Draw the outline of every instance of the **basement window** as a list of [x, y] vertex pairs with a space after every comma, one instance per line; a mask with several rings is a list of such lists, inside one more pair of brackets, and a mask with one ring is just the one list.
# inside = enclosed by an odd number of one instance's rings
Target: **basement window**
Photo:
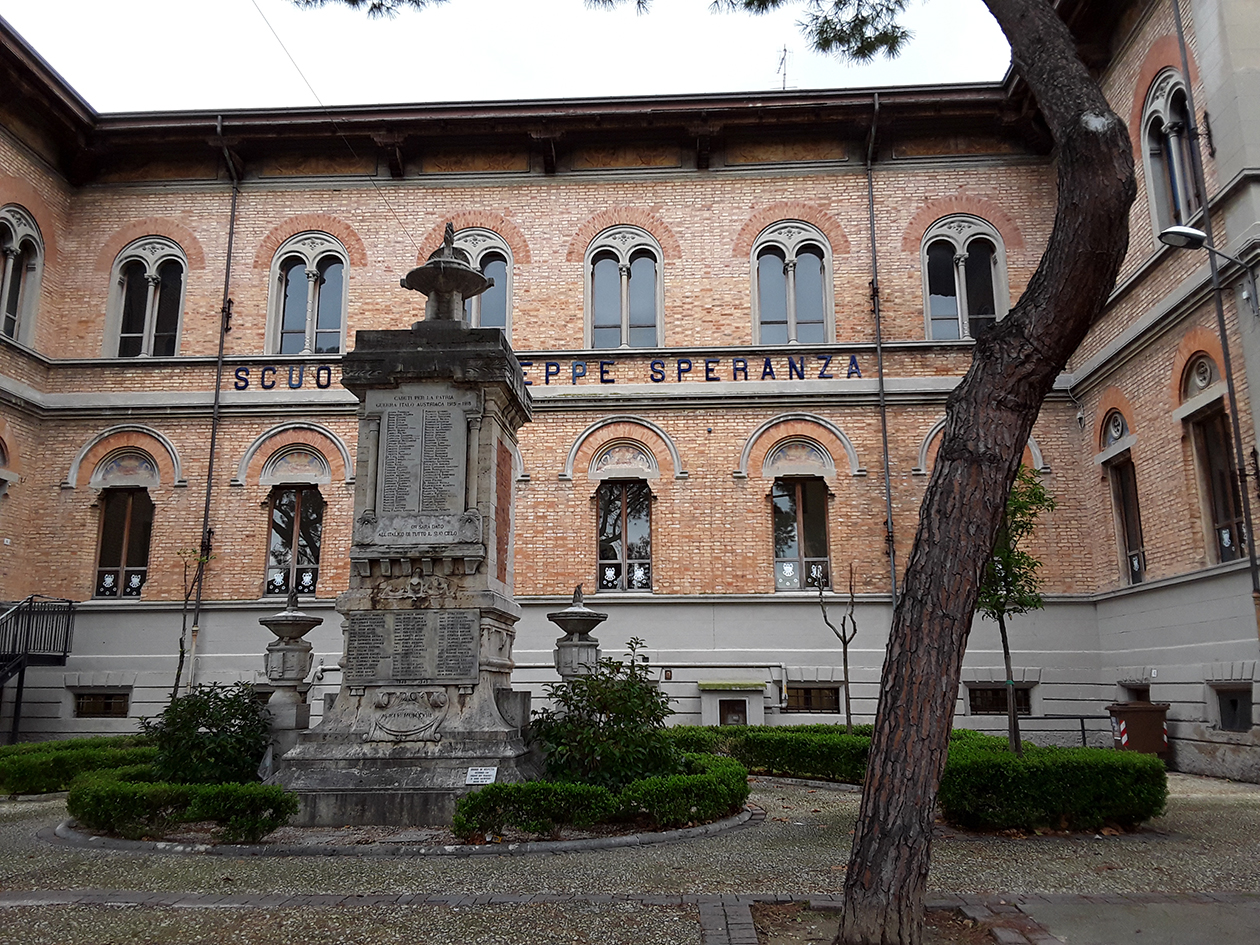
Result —
[[[969, 715], [1005, 715], [1007, 711], [1007, 688], [1004, 684], [996, 686], [968, 686], [969, 704]], [[1016, 714], [1022, 716], [1031, 716], [1031, 687], [1018, 685], [1015, 689]]]
[[787, 689], [787, 702], [786, 713], [836, 713], [840, 711], [840, 687], [836, 686], [789, 685]]
[[91, 691], [74, 693], [74, 714], [76, 718], [127, 718], [129, 713], [129, 691]]
[[1249, 686], [1241, 688], [1218, 688], [1216, 692], [1218, 701], [1220, 721], [1220, 729], [1224, 731], [1247, 732], [1252, 728], [1252, 688]]

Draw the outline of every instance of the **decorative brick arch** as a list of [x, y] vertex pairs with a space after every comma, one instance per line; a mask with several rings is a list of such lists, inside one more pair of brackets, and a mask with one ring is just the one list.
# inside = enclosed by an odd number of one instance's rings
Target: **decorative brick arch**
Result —
[[755, 211], [743, 225], [735, 238], [733, 249], [733, 257], [746, 261], [750, 255], [754, 241], [766, 228], [779, 221], [797, 219], [817, 227], [827, 237], [833, 256], [849, 255], [850, 242], [839, 221], [828, 212], [819, 206], [799, 201], [782, 201], [774, 203]]
[[183, 478], [181, 461], [177, 449], [165, 435], [153, 428], [140, 424], [121, 424], [102, 431], [83, 445], [72, 462], [65, 480], [61, 484], [62, 489], [73, 489], [86, 485], [96, 467], [104, 457], [120, 449], [133, 448], [144, 453], [152, 458], [158, 470], [159, 482], [171, 484], [178, 487], [187, 487], [187, 480]]
[[367, 265], [368, 259], [364, 245], [357, 233], [350, 225], [331, 215], [324, 213], [312, 213], [291, 216], [272, 228], [260, 242], [253, 261], [253, 268], [266, 270], [270, 268], [276, 252], [285, 241], [298, 234], [309, 231], [324, 232], [338, 239], [346, 249], [351, 267], [363, 267]]
[[55, 265], [57, 254], [57, 241], [54, 225], [54, 215], [52, 210], [39, 192], [26, 181], [0, 174], [0, 206], [15, 204], [22, 206], [35, 218], [43, 242], [44, 262], [45, 272], [50, 267]]
[[998, 230], [1008, 253], [1024, 249], [1025, 243], [1019, 227], [1004, 209], [993, 201], [972, 195], [961, 190], [953, 195], [929, 201], [914, 214], [903, 233], [901, 245], [903, 251], [917, 255], [924, 235], [932, 224], [941, 219], [958, 214], [968, 214], [984, 220]]
[[[688, 478], [688, 474], [682, 467], [681, 457], [674, 441], [665, 430], [650, 421], [638, 417], [621, 415], [606, 417], [591, 424], [576, 437], [567, 455], [564, 468], [559, 475], [560, 480], [572, 480], [580, 459], [583, 468], [588, 467], [594, 452], [612, 440], [631, 440], [641, 442], [652, 454], [661, 469], [662, 474], [669, 473], [676, 479]], [[665, 468], [666, 462], [670, 468]]]
[[681, 259], [681, 246], [673, 231], [660, 217], [649, 211], [638, 207], [613, 207], [598, 213], [586, 220], [577, 230], [568, 247], [565, 259], [569, 262], [580, 262], [584, 259], [587, 248], [596, 235], [607, 228], [620, 224], [638, 226], [656, 238], [667, 261]]
[[767, 452], [784, 440], [796, 437], [811, 440], [827, 451], [834, 466], [838, 468], [837, 457], [843, 457], [853, 477], [866, 477], [866, 469], [861, 466], [856, 450], [848, 436], [837, 425], [826, 419], [809, 413], [786, 413], [767, 420], [754, 430], [746, 441], [741, 454], [738, 468], [732, 473], [735, 479], [746, 479], [750, 469], [762, 470]]
[[345, 442], [332, 431], [320, 424], [304, 421], [295, 421], [278, 425], [260, 434], [243, 453], [230, 486], [240, 486], [257, 484], [264, 466], [275, 453], [289, 446], [302, 446], [321, 456], [327, 463], [332, 479], [353, 483], [352, 463]]
[[1093, 428], [1093, 441], [1097, 450], [1102, 450], [1103, 425], [1105, 418], [1113, 411], [1119, 411], [1124, 418], [1130, 432], [1135, 434], [1134, 413], [1131, 403], [1125, 394], [1117, 387], [1113, 385], [1108, 387], [1103, 391], [1096, 409]]
[[1204, 353], [1211, 356], [1223, 377], [1224, 365], [1223, 351], [1218, 336], [1213, 332], [1198, 325], [1189, 329], [1182, 338], [1174, 357], [1171, 375], [1171, 404], [1175, 406], [1182, 404], [1182, 386], [1186, 367], [1197, 354]]
[[[919, 450], [917, 464], [912, 470], [913, 476], [927, 476], [933, 468], [942, 438], [942, 434], [947, 422], [947, 417], [941, 416], [932, 426], [921, 442]], [[1045, 462], [1044, 457], [1034, 437], [1031, 433], [1021, 456], [1021, 463], [1040, 473], [1050, 473], [1050, 467]]]
[[[1128, 125], [1131, 142], [1138, 167], [1142, 167], [1141, 142], [1142, 115], [1148, 93], [1155, 78], [1164, 68], [1173, 68], [1180, 72], [1181, 68], [1180, 50], [1175, 35], [1168, 34], [1156, 39], [1150, 44], [1135, 81]], [[1188, 81], [1197, 85], [1199, 74], [1193, 52], [1186, 50], [1191, 74]]]
[[16, 446], [17, 437], [7, 418], [0, 417], [0, 447], [4, 451], [0, 455], [0, 467], [20, 476], [23, 470], [21, 455]]
[[202, 245], [192, 230], [177, 220], [161, 217], [152, 217], [134, 221], [115, 231], [105, 242], [95, 261], [95, 269], [99, 272], [109, 272], [123, 249], [132, 242], [146, 236], [163, 236], [178, 244], [187, 259], [191, 270], [205, 269], [205, 255]]
[[442, 217], [442, 221], [429, 230], [421, 242], [416, 264], [422, 264], [442, 243], [446, 221], [452, 222], [456, 232], [471, 227], [478, 227], [491, 230], [501, 236], [511, 250], [513, 264], [527, 264], [531, 262], [530, 248], [523, 234], [517, 226], [500, 213], [488, 210], [474, 209]]

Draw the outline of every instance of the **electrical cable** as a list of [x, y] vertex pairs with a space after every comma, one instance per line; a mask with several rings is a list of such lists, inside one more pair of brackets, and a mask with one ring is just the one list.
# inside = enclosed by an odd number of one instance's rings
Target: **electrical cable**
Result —
[[[359, 160], [359, 156], [331, 113], [307, 78], [279, 35], [266, 16], [256, 0], [250, 1], [292, 65], [328, 119], [334, 130], [341, 139], [355, 160]], [[385, 206], [390, 212], [417, 253], [420, 254], [420, 247], [389, 201], [373, 176], [364, 174], [364, 178], [371, 184]]]

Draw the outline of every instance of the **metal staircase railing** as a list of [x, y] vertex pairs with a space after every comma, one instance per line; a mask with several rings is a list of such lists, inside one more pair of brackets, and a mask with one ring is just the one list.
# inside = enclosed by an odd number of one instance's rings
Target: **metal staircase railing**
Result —
[[10, 606], [0, 615], [0, 692], [9, 679], [18, 676], [14, 701], [10, 741], [16, 741], [19, 729], [26, 668], [31, 665], [65, 665], [72, 644], [75, 603], [71, 600], [32, 595]]

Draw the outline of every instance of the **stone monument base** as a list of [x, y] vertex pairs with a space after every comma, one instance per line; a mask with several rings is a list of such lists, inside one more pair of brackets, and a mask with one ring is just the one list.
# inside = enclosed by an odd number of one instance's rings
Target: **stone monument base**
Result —
[[482, 782], [509, 783], [535, 779], [541, 774], [537, 753], [527, 750], [519, 735], [503, 737], [495, 733], [470, 733], [465, 737], [454, 736], [439, 743], [347, 746], [343, 737], [322, 735], [318, 730], [302, 734], [298, 747], [284, 757], [284, 785], [299, 796], [301, 807], [292, 824], [305, 826], [384, 825], [407, 826], [449, 826], [459, 798], [476, 789], [468, 774], [482, 774]]

